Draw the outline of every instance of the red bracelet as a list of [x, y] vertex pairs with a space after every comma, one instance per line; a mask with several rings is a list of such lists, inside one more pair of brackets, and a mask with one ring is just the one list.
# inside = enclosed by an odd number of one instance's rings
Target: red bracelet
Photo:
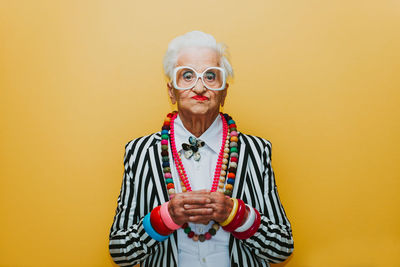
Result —
[[257, 209], [254, 209], [256, 213], [256, 217], [254, 223], [249, 229], [244, 232], [232, 232], [232, 235], [237, 238], [240, 239], [247, 239], [254, 235], [257, 231], [261, 223], [261, 217]]
[[157, 206], [151, 211], [150, 218], [151, 224], [155, 231], [161, 235], [165, 236], [169, 235], [175, 231], [170, 229], [163, 223], [160, 213], [160, 210], [161, 206]]
[[241, 224], [246, 212], [246, 206], [244, 202], [242, 200], [238, 199], [238, 209], [235, 216], [231, 222], [227, 225], [223, 227], [222, 227], [225, 231], [232, 232], [237, 228], [241, 225], [239, 224]]

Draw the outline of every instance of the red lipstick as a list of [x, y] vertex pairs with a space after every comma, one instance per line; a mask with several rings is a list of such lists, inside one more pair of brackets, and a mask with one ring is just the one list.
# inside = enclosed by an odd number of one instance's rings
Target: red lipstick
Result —
[[202, 101], [209, 100], [209, 98], [205, 96], [200, 95], [196, 95], [192, 97], [193, 99]]

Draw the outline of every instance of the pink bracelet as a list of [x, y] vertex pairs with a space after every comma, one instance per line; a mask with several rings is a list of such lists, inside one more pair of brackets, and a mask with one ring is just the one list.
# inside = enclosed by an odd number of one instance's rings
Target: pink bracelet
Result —
[[182, 227], [178, 225], [172, 220], [172, 219], [168, 210], [168, 203], [170, 202], [166, 202], [162, 204], [160, 210], [160, 215], [162, 220], [167, 227], [172, 230], [176, 230]]

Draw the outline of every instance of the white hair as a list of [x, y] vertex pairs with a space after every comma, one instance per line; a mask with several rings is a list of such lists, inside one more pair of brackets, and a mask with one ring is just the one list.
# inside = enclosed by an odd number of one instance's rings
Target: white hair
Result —
[[173, 70], [176, 66], [179, 53], [185, 48], [200, 47], [204, 47], [214, 49], [217, 53], [220, 59], [219, 62], [219, 66], [224, 69], [226, 74], [226, 78], [233, 77], [233, 70], [228, 58], [227, 46], [222, 43], [217, 43], [215, 39], [212, 35], [199, 31], [192, 31], [177, 37], [172, 40], [169, 44], [163, 60], [163, 64], [165, 75], [172, 79], [173, 74]]

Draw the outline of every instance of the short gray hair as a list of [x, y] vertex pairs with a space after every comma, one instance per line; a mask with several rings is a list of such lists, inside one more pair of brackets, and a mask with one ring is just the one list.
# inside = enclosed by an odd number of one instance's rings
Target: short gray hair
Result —
[[173, 70], [176, 66], [179, 52], [185, 48], [198, 47], [205, 47], [210, 48], [215, 50], [220, 58], [219, 66], [224, 69], [226, 74], [226, 78], [233, 77], [233, 70], [228, 58], [227, 46], [222, 43], [217, 43], [215, 39], [212, 35], [199, 31], [192, 31], [177, 37], [172, 40], [169, 44], [163, 60], [163, 64], [165, 75], [172, 79], [173, 74]]

